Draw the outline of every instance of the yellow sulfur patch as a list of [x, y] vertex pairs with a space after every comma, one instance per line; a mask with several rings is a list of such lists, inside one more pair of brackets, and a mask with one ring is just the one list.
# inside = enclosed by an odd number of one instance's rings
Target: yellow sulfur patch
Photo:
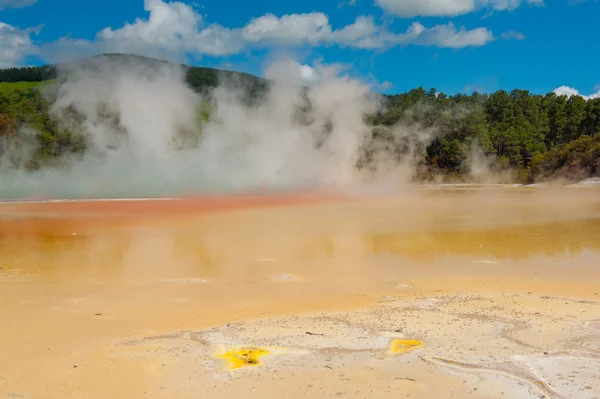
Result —
[[390, 345], [390, 351], [393, 353], [405, 353], [425, 346], [423, 342], [416, 340], [409, 340], [395, 339]]
[[240, 348], [236, 349], [233, 349], [223, 353], [217, 353], [216, 356], [223, 359], [227, 360], [229, 363], [229, 369], [237, 369], [242, 367], [251, 366], [255, 366], [260, 364], [259, 358], [263, 356], [271, 354], [270, 350], [259, 348]]

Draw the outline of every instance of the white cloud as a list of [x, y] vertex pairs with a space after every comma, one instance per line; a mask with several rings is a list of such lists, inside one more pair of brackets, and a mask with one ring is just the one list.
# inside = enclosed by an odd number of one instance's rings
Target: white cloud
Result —
[[75, 39], [65, 37], [45, 46], [43, 53], [45, 57], [52, 61], [56, 61], [105, 52], [118, 52], [129, 53], [173, 59], [179, 59], [182, 54], [188, 53], [218, 56], [233, 54], [239, 52], [245, 47], [239, 30], [229, 29], [220, 25], [205, 25], [202, 16], [195, 11], [192, 7], [179, 1], [171, 2], [160, 0], [144, 0], [144, 8], [149, 14], [147, 19], [139, 18], [118, 28], [107, 27], [97, 33], [94, 41]]
[[190, 7], [181, 2], [166, 3], [160, 0], [144, 0], [144, 8], [149, 14], [148, 20], [137, 19], [131, 24], [127, 23], [121, 28], [114, 30], [110, 28], [106, 28], [97, 34], [99, 37], [105, 40], [133, 40], [139, 42], [148, 42], [152, 41], [159, 45], [169, 46], [178, 44], [177, 42], [182, 38], [189, 37], [195, 34], [196, 27], [201, 21], [201, 17]]
[[305, 14], [294, 14], [278, 17], [272, 14], [268, 14], [254, 19], [243, 28], [242, 35], [245, 40], [249, 43], [266, 43], [278, 45], [301, 45], [306, 43], [311, 44], [317, 44], [329, 37], [332, 33], [328, 18], [325, 14], [317, 12]]
[[227, 55], [237, 53], [243, 50], [245, 46], [244, 42], [241, 39], [239, 30], [230, 29], [217, 24], [213, 24], [201, 30], [194, 38], [194, 45], [189, 46], [189, 51], [201, 54], [206, 54], [216, 56]]
[[447, 48], [458, 48], [484, 45], [493, 40], [493, 33], [485, 28], [467, 30], [463, 27], [458, 31], [454, 24], [450, 23], [427, 28], [419, 23], [413, 23], [405, 33], [395, 34], [375, 24], [373, 17], [367, 16], [360, 16], [351, 24], [337, 30], [333, 30], [326, 15], [321, 13], [286, 15], [280, 18], [270, 14], [252, 21], [243, 29], [243, 36], [248, 43], [255, 43], [285, 45], [289, 46], [310, 44], [314, 46], [322, 44], [334, 44], [356, 48], [371, 49], [389, 48], [398, 45], [412, 45], [433, 46]]
[[94, 41], [81, 40], [65, 37], [45, 46], [43, 53], [46, 58], [55, 61], [103, 52], [121, 52], [176, 59], [185, 54], [220, 56], [237, 54], [247, 49], [275, 46], [289, 47], [308, 46], [312, 47], [333, 45], [364, 49], [383, 49], [399, 46], [415, 45], [454, 48], [481, 46], [493, 40], [493, 33], [485, 28], [468, 29], [462, 28], [458, 29], [451, 23], [428, 28], [416, 22], [405, 33], [395, 33], [377, 24], [372, 16], [359, 16], [353, 23], [334, 29], [327, 15], [319, 12], [278, 16], [271, 13], [255, 18], [242, 27], [227, 27], [217, 24], [205, 24], [204, 18], [190, 6], [179, 1], [169, 2], [162, 0], [144, 0], [144, 8], [149, 15], [117, 28], [108, 27], [98, 32]]
[[113, 51], [150, 53], [159, 52], [195, 52], [212, 55], [222, 55], [238, 52], [241, 48], [239, 36], [236, 32], [218, 25], [211, 25], [200, 29], [203, 23], [203, 18], [189, 6], [181, 2], [174, 2], [168, 3], [161, 0], [144, 0], [144, 9], [150, 14], [147, 20], [139, 19], [118, 29], [106, 28], [97, 34], [97, 40], [103, 43], [105, 47]]
[[21, 8], [30, 6], [37, 2], [39, 0], [0, 0], [0, 9], [5, 8]]
[[452, 48], [475, 47], [484, 45], [494, 40], [493, 33], [485, 28], [479, 28], [468, 30], [463, 27], [459, 29], [451, 22], [445, 25], [439, 25], [429, 28], [424, 27], [422, 24], [415, 22], [409, 28], [406, 33], [398, 37], [398, 43], [405, 45], [413, 45], [434, 46], [444, 48]]
[[[242, 36], [248, 44], [291, 46], [335, 44], [346, 46], [364, 48], [371, 48], [364, 45], [365, 40], [378, 34], [382, 29], [374, 23], [373, 17], [367, 16], [359, 16], [353, 23], [336, 30], [330, 25], [327, 15], [317, 12], [303, 14], [291, 14], [280, 17], [270, 14], [254, 19], [243, 28]], [[373, 47], [380, 47], [374, 43]]]
[[376, 3], [382, 8], [389, 12], [399, 16], [409, 18], [419, 16], [453, 16], [468, 13], [474, 11], [475, 7], [475, 0], [376, 0]]
[[0, 22], [0, 68], [11, 67], [17, 65], [28, 55], [33, 53], [36, 49], [32, 41], [30, 36], [35, 30], [31, 29], [21, 30], [15, 27], [2, 22]]
[[332, 42], [355, 47], [364, 48], [365, 39], [376, 36], [381, 31], [381, 27], [378, 27], [374, 22], [373, 17], [368, 16], [358, 16], [354, 23], [332, 32], [329, 40]]
[[543, 5], [543, 0], [376, 0], [377, 5], [391, 13], [401, 17], [410, 18], [420, 16], [455, 16], [470, 13], [481, 9], [501, 11], [508, 10], [508, 11], [516, 9], [523, 3], [527, 3], [537, 5]]
[[560, 96], [564, 95], [568, 97], [574, 96], [580, 96], [587, 100], [592, 99], [600, 98], [600, 88], [596, 87], [598, 90], [597, 92], [587, 96], [580, 94], [579, 91], [573, 88], [566, 86], [561, 86], [554, 90], [554, 94], [555, 93]]

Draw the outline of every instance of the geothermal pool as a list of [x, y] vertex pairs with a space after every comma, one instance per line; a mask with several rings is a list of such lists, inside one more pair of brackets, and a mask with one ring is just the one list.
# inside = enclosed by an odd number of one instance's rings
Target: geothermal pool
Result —
[[478, 398], [600, 398], [600, 190], [496, 188], [414, 188], [393, 196], [334, 197], [314, 195], [160, 200], [0, 203], [0, 397], [51, 398], [345, 397]]

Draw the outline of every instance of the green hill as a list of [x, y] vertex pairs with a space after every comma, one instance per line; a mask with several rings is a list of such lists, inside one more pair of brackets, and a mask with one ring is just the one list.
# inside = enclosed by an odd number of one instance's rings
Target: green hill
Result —
[[26, 90], [24, 91], [35, 89], [39, 89], [49, 85], [53, 83], [56, 79], [51, 79], [38, 82], [25, 81], [13, 82], [0, 82], [0, 93], [7, 93], [18, 90]]
[[17, 90], [28, 90], [36, 88], [41, 82], [19, 81], [21, 82], [0, 82], [0, 93], [6, 93]]
[[[166, 64], [170, 62], [135, 55], [121, 54], [103, 54], [82, 60], [58, 65], [46, 65], [34, 67], [8, 68], [0, 70], [0, 91], [20, 89], [31, 89], [36, 87], [38, 83], [58, 78], [74, 68], [84, 66], [93, 68], [98, 65], [97, 61], [102, 59], [123, 64], [129, 63], [144, 64]], [[223, 80], [233, 81], [246, 88], [252, 93], [265, 89], [268, 84], [266, 80], [249, 74], [211, 68], [182, 65], [186, 72], [186, 83], [195, 90], [201, 92], [216, 87]]]

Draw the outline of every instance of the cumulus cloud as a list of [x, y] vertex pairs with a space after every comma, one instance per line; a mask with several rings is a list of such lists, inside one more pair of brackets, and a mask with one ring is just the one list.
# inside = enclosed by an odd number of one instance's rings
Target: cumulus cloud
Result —
[[97, 41], [110, 50], [121, 52], [147, 53], [162, 52], [196, 52], [211, 55], [223, 55], [238, 52], [241, 48], [239, 36], [236, 32], [218, 25], [203, 26], [203, 18], [189, 5], [179, 2], [168, 3], [161, 0], [144, 0], [144, 9], [150, 14], [147, 20], [138, 18], [132, 23], [127, 23], [119, 29], [105, 28], [97, 34]]
[[258, 18], [253, 19], [242, 31], [243, 38], [249, 43], [268, 43], [288, 45], [298, 45], [306, 43], [315, 44], [319, 43], [330, 36], [332, 32], [328, 17], [322, 13], [315, 12], [304, 14], [294, 14], [278, 17], [272, 14], [268, 14]]
[[35, 29], [28, 29], [22, 30], [16, 27], [0, 22], [0, 68], [11, 67], [17, 65], [28, 55], [34, 53], [36, 48], [31, 39], [31, 34], [37, 30]]
[[475, 0], [376, 0], [376, 3], [382, 8], [389, 12], [399, 16], [409, 18], [419, 16], [453, 16], [468, 13], [474, 11], [475, 7]]
[[251, 20], [242, 30], [242, 36], [248, 44], [291, 46], [310, 45], [315, 46], [325, 44], [336, 44], [362, 48], [361, 44], [364, 40], [377, 34], [382, 28], [375, 24], [373, 17], [369, 16], [359, 16], [353, 23], [336, 30], [330, 24], [328, 16], [319, 12], [284, 15], [280, 17], [270, 14]]
[[564, 95], [568, 97], [575, 96], [580, 96], [587, 100], [592, 99], [600, 98], [600, 89], [597, 85], [595, 88], [599, 90], [598, 91], [588, 96], [580, 94], [578, 90], [567, 86], [561, 86], [554, 90], [554, 94], [555, 93], [560, 96]]
[[37, 2], [39, 0], [0, 0], [0, 9], [7, 8], [21, 8], [30, 6]]
[[127, 23], [121, 28], [114, 30], [111, 28], [106, 28], [97, 35], [104, 40], [132, 40], [141, 42], [154, 41], [160, 45], [176, 45], [179, 38], [190, 37], [195, 34], [196, 26], [201, 20], [200, 16], [194, 12], [192, 8], [180, 2], [166, 3], [160, 0], [144, 0], [144, 10], [150, 13], [148, 20], [136, 19], [134, 23]]
[[543, 5], [543, 0], [376, 0], [376, 3], [382, 8], [391, 13], [401, 17], [410, 18], [420, 16], [455, 16], [470, 13], [481, 9], [498, 11], [513, 10], [519, 7], [523, 3], [527, 3], [537, 5]]
[[438, 25], [431, 28], [427, 28], [415, 21], [409, 28], [406, 33], [398, 37], [398, 43], [405, 45], [413, 45], [434, 46], [444, 48], [456, 48], [481, 46], [491, 42], [494, 38], [492, 32], [485, 28], [479, 28], [468, 30], [463, 27], [459, 29], [451, 22], [445, 25]]
[[121, 52], [172, 59], [187, 54], [217, 56], [226, 56], [236, 54], [248, 49], [269, 47], [336, 46], [363, 49], [386, 49], [396, 46], [417, 45], [456, 48], [485, 45], [494, 39], [492, 32], [485, 28], [466, 29], [462, 27], [458, 29], [451, 23], [427, 28], [419, 23], [413, 23], [405, 33], [395, 33], [376, 23], [372, 16], [359, 16], [350, 24], [334, 29], [326, 13], [316, 12], [278, 16], [270, 13], [250, 20], [246, 25], [239, 27], [227, 27], [217, 24], [207, 24], [202, 16], [190, 6], [179, 1], [169, 2], [162, 0], [144, 0], [144, 8], [149, 15], [117, 28], [107, 27], [96, 34], [95, 40], [83, 40], [64, 37], [44, 47], [43, 55], [50, 61], [60, 61], [66, 58], [75, 58], [102, 52]]

